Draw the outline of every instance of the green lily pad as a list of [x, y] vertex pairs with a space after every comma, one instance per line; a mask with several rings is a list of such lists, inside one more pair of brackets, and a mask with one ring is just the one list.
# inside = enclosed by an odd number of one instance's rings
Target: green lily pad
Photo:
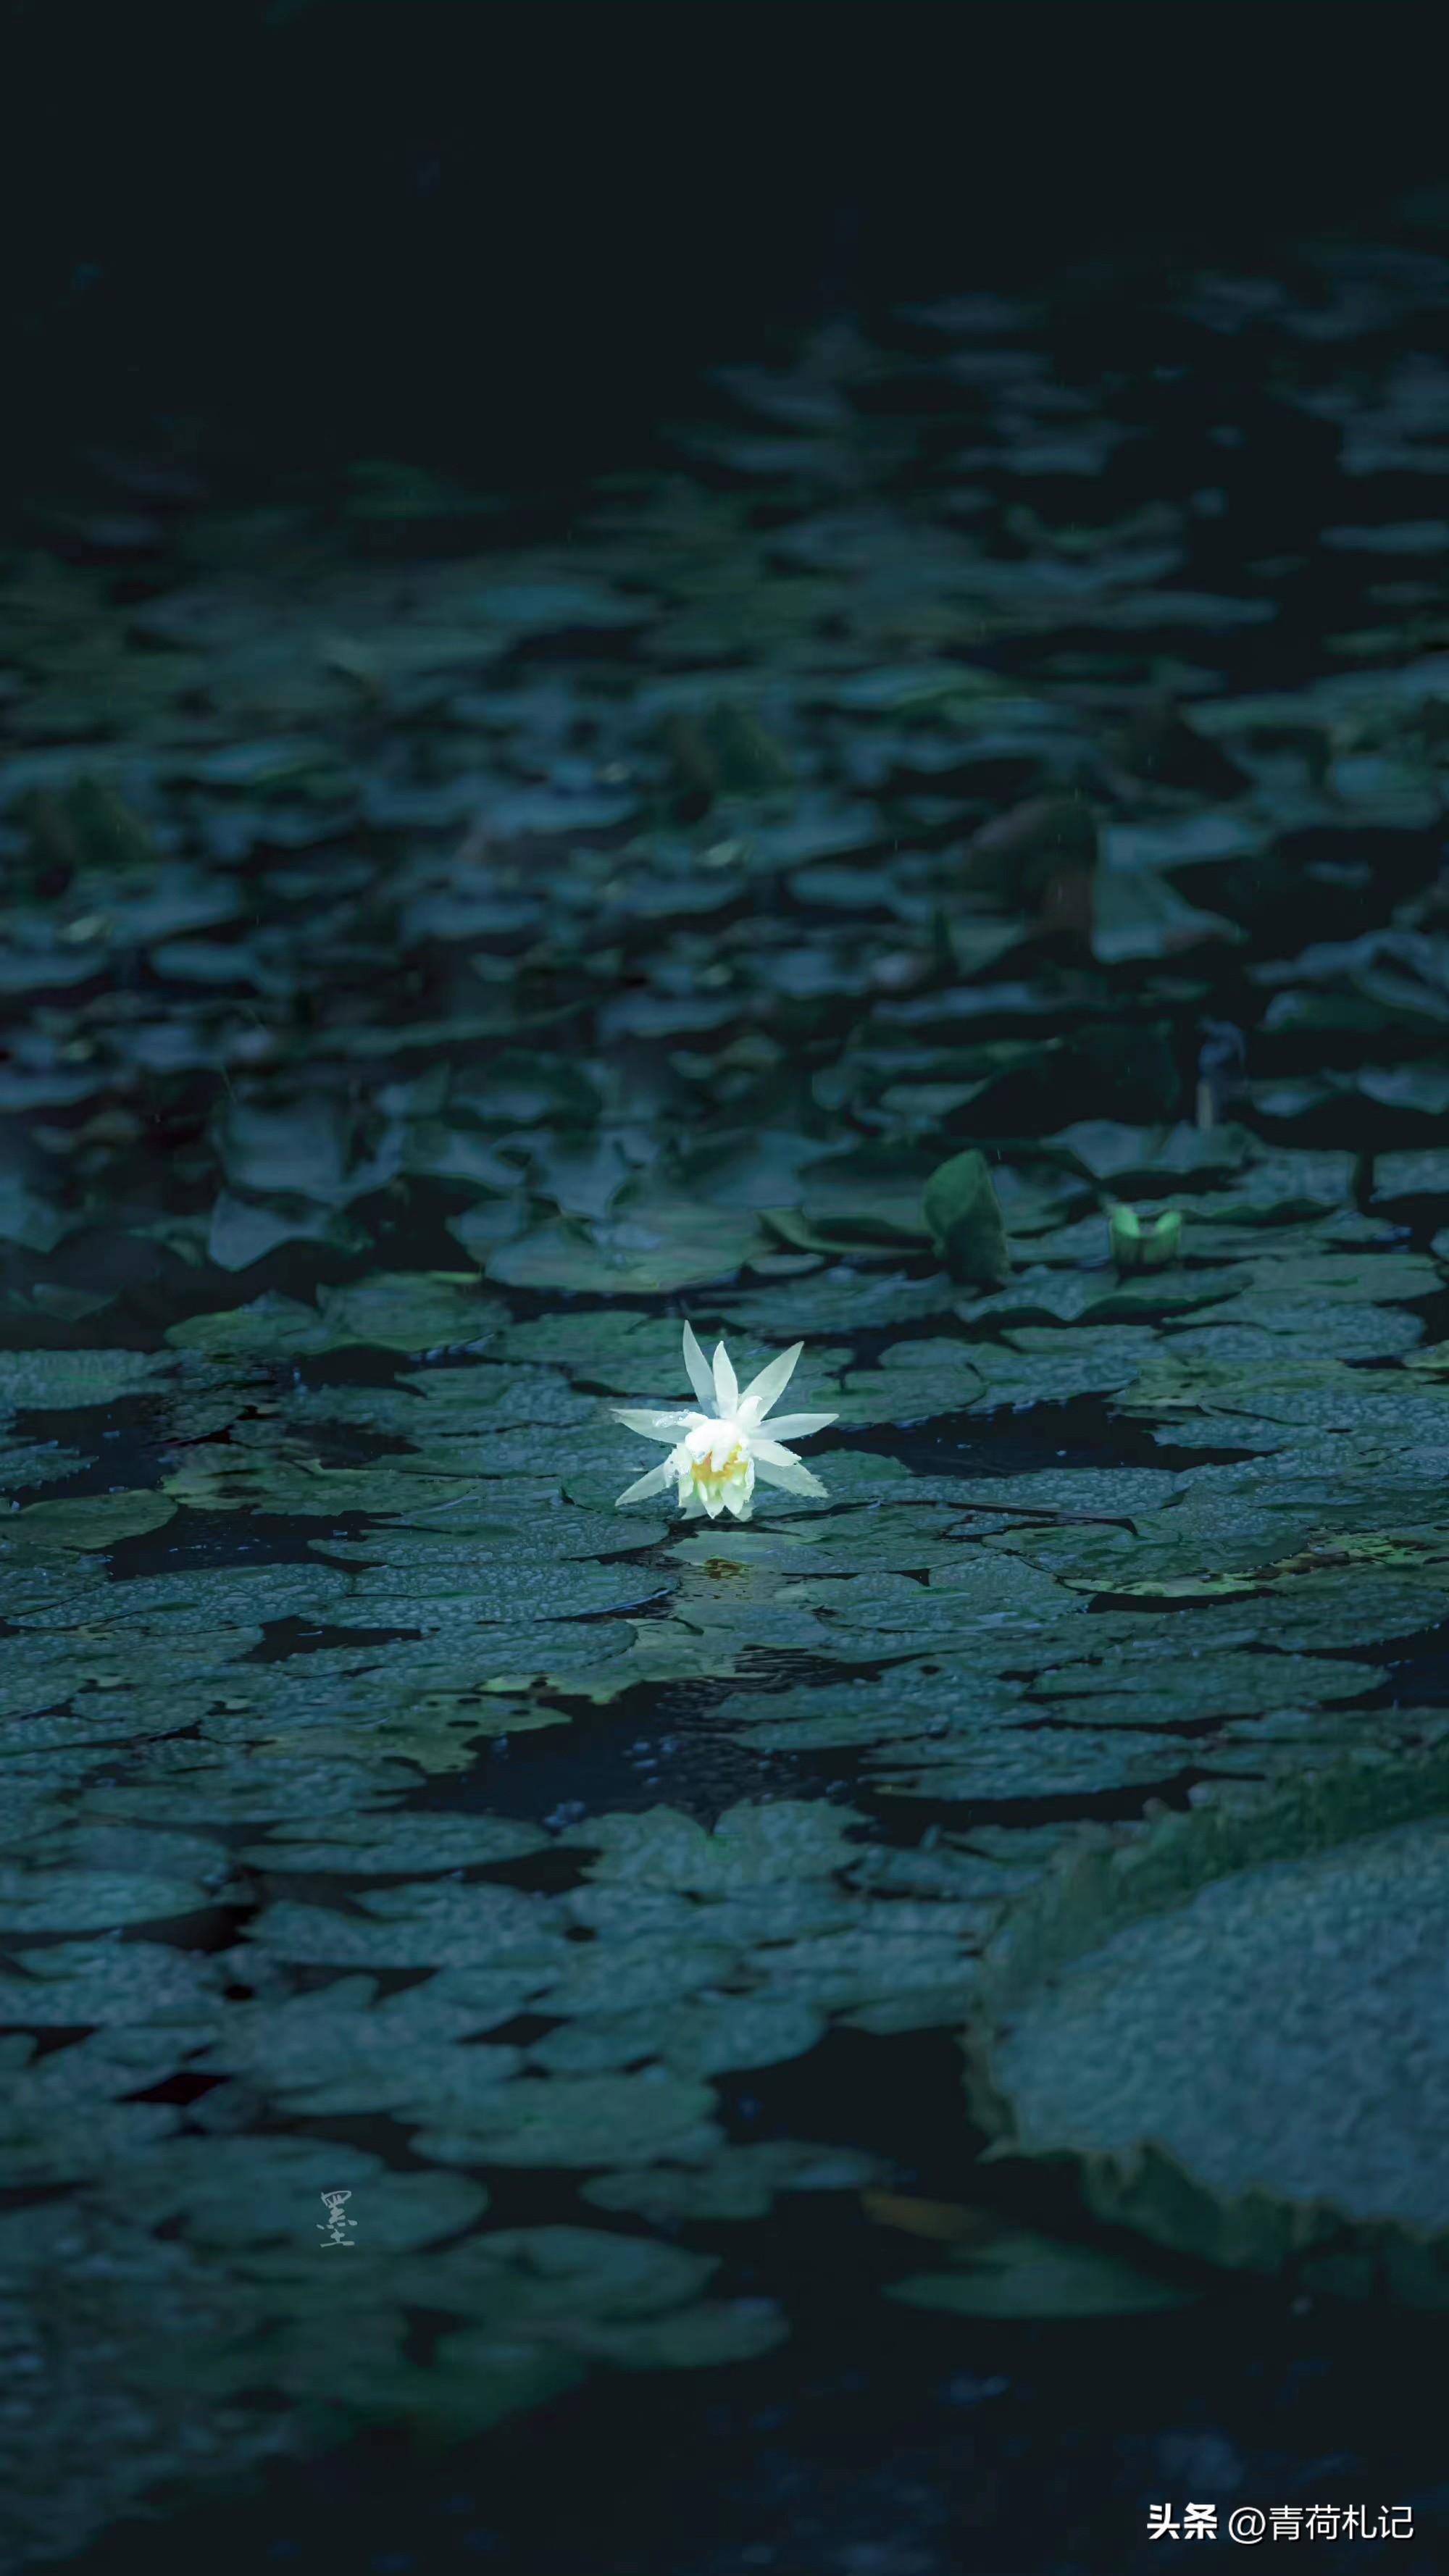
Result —
[[853, 1849], [846, 1837], [862, 1821], [845, 1809], [780, 1801], [760, 1807], [741, 1803], [723, 1813], [710, 1833], [679, 1812], [661, 1806], [639, 1815], [605, 1816], [571, 1828], [562, 1839], [586, 1845], [600, 1855], [591, 1865], [591, 1876], [721, 1895], [771, 1882], [785, 1872], [792, 1876], [826, 1874], [843, 1865]]
[[0, 2022], [25, 2029], [136, 2024], [152, 2028], [174, 2024], [207, 2032], [215, 2027], [226, 1977], [210, 1956], [160, 1942], [139, 1940], [116, 1943], [103, 1937], [99, 1940], [47, 1942], [26, 1947], [15, 1972], [0, 1976]]
[[193, 1317], [168, 1328], [166, 1339], [172, 1347], [218, 1356], [301, 1357], [353, 1346], [373, 1346], [419, 1353], [439, 1345], [470, 1344], [492, 1337], [507, 1313], [500, 1302], [481, 1293], [475, 1273], [380, 1273], [345, 1287], [321, 1290], [317, 1309], [271, 1290], [247, 1306]]
[[[979, 2109], [1015, 2153], [1072, 2156], [1096, 2212], [1220, 2263], [1270, 2269], [1317, 2245], [1372, 2256], [1382, 2276], [1412, 2301], [1444, 2304], [1449, 2217], [1442, 2153], [1443, 2044], [1438, 1999], [1448, 1844], [1443, 1815], [1449, 1780], [1443, 1752], [1415, 1764], [1338, 1766], [1259, 1801], [1161, 1817], [1140, 1839], [1088, 1845], [1007, 1918], [989, 1960], [973, 2080]], [[1214, 2069], [1210, 2094], [1200, 2082], [1205, 2052]]]
[[168, 2101], [125, 2099], [164, 2082], [176, 2069], [187, 2047], [185, 2033], [118, 2025], [41, 2053], [33, 2039], [17, 2036], [0, 2039], [5, 2084], [0, 2106], [0, 2181], [7, 2190], [36, 2182], [75, 2181], [126, 2164], [160, 2146], [180, 2125], [176, 2106]]
[[539, 2076], [470, 2089], [466, 2095], [421, 2096], [416, 2107], [403, 2108], [397, 2116], [423, 2119], [414, 2141], [418, 2152], [436, 2163], [587, 2169], [653, 2158], [707, 2154], [716, 2140], [714, 2092], [706, 2082], [673, 2074], [658, 2066], [636, 2072]]
[[[752, 1253], [768, 1247], [755, 1219], [748, 1211], [723, 1210], [684, 1201], [621, 1202], [609, 1216], [591, 1221], [564, 1217], [491, 1250], [482, 1246], [488, 1278], [513, 1286], [616, 1294], [667, 1293], [733, 1276]], [[453, 1227], [466, 1246], [470, 1239], [466, 1218]]]
[[0, 1445], [0, 1491], [17, 1492], [48, 1483], [64, 1480], [96, 1464], [96, 1457], [63, 1447], [57, 1442], [23, 1444], [3, 1441]]
[[91, 1932], [193, 1913], [213, 1900], [206, 1889], [184, 1878], [54, 1866], [24, 1869], [0, 1863], [0, 1925], [14, 1935], [54, 1931]]
[[177, 2224], [188, 2239], [205, 2248], [300, 2244], [311, 2258], [328, 2214], [320, 2196], [330, 2189], [349, 2188], [358, 2222], [357, 2244], [370, 2243], [378, 2250], [410, 2250], [462, 2231], [487, 2207], [487, 2194], [478, 2183], [448, 2173], [390, 2173], [377, 2155], [319, 2139], [275, 2135], [173, 2139], [152, 2151], [143, 2168], [127, 2180], [136, 2216], [144, 2225]]
[[885, 2170], [874, 2157], [852, 2149], [782, 2140], [747, 2146], [725, 2146], [700, 2166], [653, 2166], [593, 2177], [581, 2186], [581, 2197], [593, 2206], [637, 2215], [656, 2225], [673, 2225], [689, 2219], [711, 2221], [765, 2217], [781, 2192], [860, 2190], [880, 2178]]
[[970, 2239], [954, 2253], [950, 2269], [913, 2275], [891, 2285], [889, 2296], [910, 2306], [942, 2313], [998, 2318], [1074, 2318], [1146, 2313], [1190, 2304], [1196, 2294], [1099, 2248], [1055, 2239], [1032, 2231], [1000, 2229]]
[[436, 1965], [518, 1967], [540, 1987], [555, 1979], [564, 1964], [562, 1928], [544, 1900], [501, 1886], [412, 1880], [406, 1887], [365, 1892], [349, 1912], [284, 1899], [264, 1910], [250, 1936], [292, 1960], [334, 1965], [375, 1967]]
[[162, 1526], [175, 1515], [176, 1504], [165, 1495], [146, 1491], [127, 1491], [41, 1501], [24, 1507], [13, 1524], [21, 1540], [60, 1549], [99, 1550]]
[[[1094, 872], [1092, 951], [1101, 964], [1115, 967], [1151, 959], [1167, 959], [1201, 947], [1205, 942], [1238, 943], [1244, 935], [1238, 924], [1184, 902], [1167, 880], [1139, 862], [1124, 865], [1120, 857]], [[1109, 844], [1127, 837], [1121, 832], [1108, 835]]]
[[463, 1867], [485, 1867], [517, 1858], [547, 1846], [547, 1837], [531, 1826], [500, 1817], [441, 1814], [332, 1819], [318, 1832], [301, 1823], [279, 1825], [264, 1842], [251, 1846], [245, 1857], [260, 1870], [336, 1871], [348, 1875], [444, 1873]]
[[120, 1349], [0, 1351], [0, 1408], [25, 1411], [62, 1412], [106, 1406], [128, 1395], [140, 1392], [170, 1375], [167, 1355]]
[[[651, 2004], [571, 2022], [531, 2046], [529, 2061], [551, 2073], [586, 2074], [610, 2071], [656, 2060], [680, 2075], [712, 2076], [734, 2070], [778, 2064], [805, 2054], [824, 2033], [824, 2020], [805, 2000], [785, 1997], [728, 1996], [692, 2007], [686, 2003], [661, 2011]], [[566, 1983], [549, 2000], [560, 2011], [570, 2008]], [[617, 1971], [620, 2000], [630, 1992], [628, 1969]]]

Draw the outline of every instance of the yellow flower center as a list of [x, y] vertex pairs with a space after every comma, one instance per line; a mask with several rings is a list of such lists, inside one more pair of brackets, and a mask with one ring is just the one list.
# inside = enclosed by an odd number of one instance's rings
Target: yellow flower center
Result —
[[746, 1453], [741, 1445], [737, 1444], [729, 1450], [722, 1462], [718, 1463], [707, 1457], [693, 1462], [692, 1473], [694, 1483], [714, 1491], [743, 1471], [746, 1463]]
[[733, 1422], [701, 1421], [687, 1435], [672, 1459], [675, 1470], [681, 1477], [681, 1490], [691, 1489], [708, 1497], [719, 1498], [726, 1487], [750, 1476], [749, 1444], [741, 1428]]

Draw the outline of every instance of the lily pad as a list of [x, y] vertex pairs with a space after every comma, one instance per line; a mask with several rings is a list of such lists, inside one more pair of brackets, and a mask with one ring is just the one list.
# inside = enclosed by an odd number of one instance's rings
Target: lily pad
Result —
[[62, 1350], [0, 1351], [0, 1407], [23, 1411], [62, 1412], [106, 1406], [122, 1397], [141, 1391], [169, 1374], [167, 1355], [122, 1349], [74, 1349]]
[[[703, 1203], [621, 1201], [611, 1215], [591, 1221], [564, 1217], [490, 1251], [482, 1245], [487, 1276], [502, 1283], [526, 1288], [604, 1292], [611, 1294], [667, 1293], [733, 1276], [754, 1251], [768, 1248], [755, 1219], [748, 1211], [718, 1211]], [[466, 1246], [470, 1240], [466, 1218], [453, 1227]]]
[[85, 1551], [106, 1549], [125, 1539], [154, 1530], [172, 1518], [177, 1505], [168, 1496], [147, 1491], [126, 1491], [47, 1500], [25, 1506], [14, 1522], [16, 1534], [32, 1544]]
[[1086, 1846], [1006, 1921], [990, 1958], [973, 2077], [978, 2105], [1015, 2154], [1071, 2156], [1096, 2212], [1219, 2263], [1272, 2270], [1309, 2248], [1370, 2255], [1380, 2275], [1410, 2301], [1445, 2304], [1449, 2215], [1442, 2147], [1445, 2076], [1438, 1995], [1449, 1847], [1443, 1815], [1449, 1781], [1442, 1754], [1416, 1764], [1335, 1767], [1262, 1801], [1162, 1817], [1139, 1839]]
[[969, 2236], [945, 2271], [912, 2275], [891, 2285], [890, 2296], [910, 2306], [941, 2313], [1000, 2318], [1066, 2318], [1137, 2314], [1189, 2305], [1195, 2294], [1097, 2247], [1063, 2241], [1031, 2231], [1002, 2229]]

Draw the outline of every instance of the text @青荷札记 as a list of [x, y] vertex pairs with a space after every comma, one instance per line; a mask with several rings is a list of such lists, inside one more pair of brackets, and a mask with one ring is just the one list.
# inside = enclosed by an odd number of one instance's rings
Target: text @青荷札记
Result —
[[1240, 2544], [1252, 2545], [1265, 2539], [1413, 2539], [1413, 2515], [1411, 2506], [1311, 2505], [1236, 2506], [1220, 2518], [1216, 2504], [1191, 2501], [1178, 2508], [1167, 2502], [1148, 2507], [1147, 2536], [1154, 2540], [1214, 2540], [1223, 2535]]

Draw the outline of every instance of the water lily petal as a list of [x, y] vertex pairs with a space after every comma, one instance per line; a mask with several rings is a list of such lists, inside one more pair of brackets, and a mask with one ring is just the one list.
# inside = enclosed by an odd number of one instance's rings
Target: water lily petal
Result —
[[771, 1436], [756, 1433], [751, 1435], [750, 1452], [752, 1459], [771, 1463], [780, 1466], [789, 1466], [797, 1463], [793, 1451]]
[[783, 1392], [803, 1351], [804, 1342], [798, 1342], [770, 1362], [756, 1376], [740, 1401], [738, 1409], [739, 1418], [750, 1423], [761, 1420]]
[[739, 1399], [738, 1381], [722, 1339], [716, 1346], [713, 1361], [713, 1383], [718, 1412], [722, 1418], [733, 1418]]
[[663, 1490], [671, 1480], [671, 1472], [667, 1460], [647, 1472], [616, 1499], [616, 1508]]
[[757, 1448], [758, 1474], [761, 1479], [773, 1486], [794, 1493], [828, 1499], [828, 1488], [797, 1460], [783, 1466], [762, 1457]]
[[715, 1409], [715, 1392], [714, 1381], [707, 1361], [690, 1324], [686, 1322], [683, 1329], [683, 1355], [690, 1381], [705, 1413], [712, 1413]]
[[[802, 1414], [775, 1417], [769, 1424], [769, 1437], [776, 1442], [807, 1437], [827, 1427], [839, 1418], [836, 1413]], [[762, 1445], [758, 1434], [753, 1434], [750, 1445], [758, 1453]]]
[[647, 1437], [667, 1441], [671, 1446], [698, 1420], [695, 1415], [686, 1412], [611, 1408], [614, 1419], [633, 1431]]

